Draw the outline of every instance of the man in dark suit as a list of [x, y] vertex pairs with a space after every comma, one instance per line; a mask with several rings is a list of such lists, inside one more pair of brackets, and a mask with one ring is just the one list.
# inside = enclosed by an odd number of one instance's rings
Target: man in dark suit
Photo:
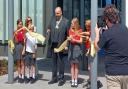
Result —
[[[47, 33], [50, 33], [50, 46], [52, 53], [53, 62], [52, 71], [52, 80], [47, 83], [49, 84], [53, 84], [58, 82], [59, 80], [58, 86], [61, 86], [65, 83], [64, 78], [64, 63], [63, 56], [64, 58], [63, 52], [55, 53], [54, 52], [54, 48], [56, 48], [60, 46], [64, 41], [67, 37], [67, 31], [69, 28], [68, 29], [69, 25], [68, 20], [62, 16], [62, 11], [60, 7], [56, 7], [55, 12], [55, 16], [53, 17], [52, 18], [48, 27]], [[57, 74], [57, 69], [59, 69], [59, 77]]]

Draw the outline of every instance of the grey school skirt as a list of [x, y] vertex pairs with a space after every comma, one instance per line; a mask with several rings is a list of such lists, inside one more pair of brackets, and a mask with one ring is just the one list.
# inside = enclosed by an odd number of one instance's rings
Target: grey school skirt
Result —
[[23, 59], [22, 53], [23, 49], [23, 44], [21, 43], [17, 43], [15, 44], [14, 55], [13, 53], [14, 60], [18, 60]]
[[69, 47], [68, 58], [71, 64], [72, 63], [79, 63], [81, 59], [82, 53], [81, 47], [80, 44], [77, 44], [73, 45], [75, 44], [70, 44]]

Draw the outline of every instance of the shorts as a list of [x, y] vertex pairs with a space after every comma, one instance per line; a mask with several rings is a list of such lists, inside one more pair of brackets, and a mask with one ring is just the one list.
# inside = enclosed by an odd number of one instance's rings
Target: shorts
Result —
[[25, 52], [25, 65], [28, 66], [34, 65], [35, 67], [36, 59], [37, 58], [33, 58], [33, 53]]

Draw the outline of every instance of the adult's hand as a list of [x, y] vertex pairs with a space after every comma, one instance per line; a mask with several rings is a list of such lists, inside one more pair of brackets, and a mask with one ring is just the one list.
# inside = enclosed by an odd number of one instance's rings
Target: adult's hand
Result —
[[96, 35], [94, 43], [95, 45], [96, 50], [99, 50], [99, 46], [98, 45], [100, 34], [99, 35], [100, 31], [100, 28], [98, 28], [97, 24], [95, 28], [95, 33]]
[[95, 30], [96, 38], [99, 37], [100, 33], [99, 35], [100, 31], [100, 27], [99, 29], [97, 25], [96, 24]]

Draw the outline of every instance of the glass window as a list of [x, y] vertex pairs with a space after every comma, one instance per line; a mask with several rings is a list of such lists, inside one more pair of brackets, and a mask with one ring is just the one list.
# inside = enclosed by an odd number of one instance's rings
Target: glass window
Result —
[[90, 19], [91, 7], [91, 0], [85, 0], [84, 8], [85, 12], [84, 10], [85, 14], [84, 12], [85, 16], [85, 19]]
[[29, 1], [27, 0], [22, 0], [22, 17], [23, 23], [25, 23], [25, 19], [27, 15], [27, 6], [26, 1]]
[[102, 0], [98, 0], [98, 8], [101, 8], [102, 2]]
[[[0, 40], [2, 40], [3, 36], [3, 15], [4, 14], [0, 14]], [[3, 13], [3, 0], [0, 0], [0, 9], [1, 13]]]
[[45, 23], [43, 16], [44, 12], [43, 14], [44, 9], [43, 11], [44, 8], [42, 7], [44, 7], [43, 2], [43, 0], [36, 0], [37, 2], [37, 12], [35, 18], [36, 18], [37, 28], [37, 32], [39, 33], [43, 33], [44, 31], [43, 32], [44, 26], [43, 28], [44, 25], [44, 21]]
[[98, 8], [104, 8], [105, 6], [109, 4], [114, 4], [121, 12], [121, 0], [98, 0]]
[[14, 0], [14, 29], [16, 29], [17, 25], [17, 21], [19, 18], [19, 3], [18, 5], [19, 1], [20, 0]]
[[110, 4], [111, 0], [98, 0], [98, 8], [102, 8], [106, 6], [106, 4]]
[[[28, 10], [29, 8], [28, 13], [28, 17], [29, 15], [32, 19], [34, 25], [34, 0], [28, 0], [30, 2], [26, 3], [29, 4], [28, 7], [29, 5]], [[36, 1], [37, 1], [38, 0], [36, 0]], [[27, 1], [27, 0], [26, 0], [26, 1]]]
[[43, 34], [44, 22], [44, 17], [43, 19], [44, 13], [43, 14], [44, 9], [43, 11], [44, 7], [43, 9], [44, 5], [44, 0], [22, 0], [22, 17], [24, 24], [25, 22], [25, 20], [27, 16], [30, 16], [32, 19], [33, 23], [36, 27], [36, 31], [39, 33]]
[[0, 41], [1, 39], [4, 43], [6, 39], [7, 41], [8, 39], [8, 22], [7, 24], [8, 20], [7, 17], [8, 19], [8, 0], [4, 1], [6, 0], [0, 0], [0, 10], [2, 14], [0, 14]]
[[81, 18], [80, 17], [80, 1], [78, 0], [74, 0], [73, 3], [73, 17]]
[[4, 29], [6, 29], [6, 40], [8, 40], [8, 0], [6, 0], [6, 4], [5, 2], [6, 6], [5, 4], [6, 8], [4, 8], [6, 15], [5, 17], [6, 21], [6, 25]]

